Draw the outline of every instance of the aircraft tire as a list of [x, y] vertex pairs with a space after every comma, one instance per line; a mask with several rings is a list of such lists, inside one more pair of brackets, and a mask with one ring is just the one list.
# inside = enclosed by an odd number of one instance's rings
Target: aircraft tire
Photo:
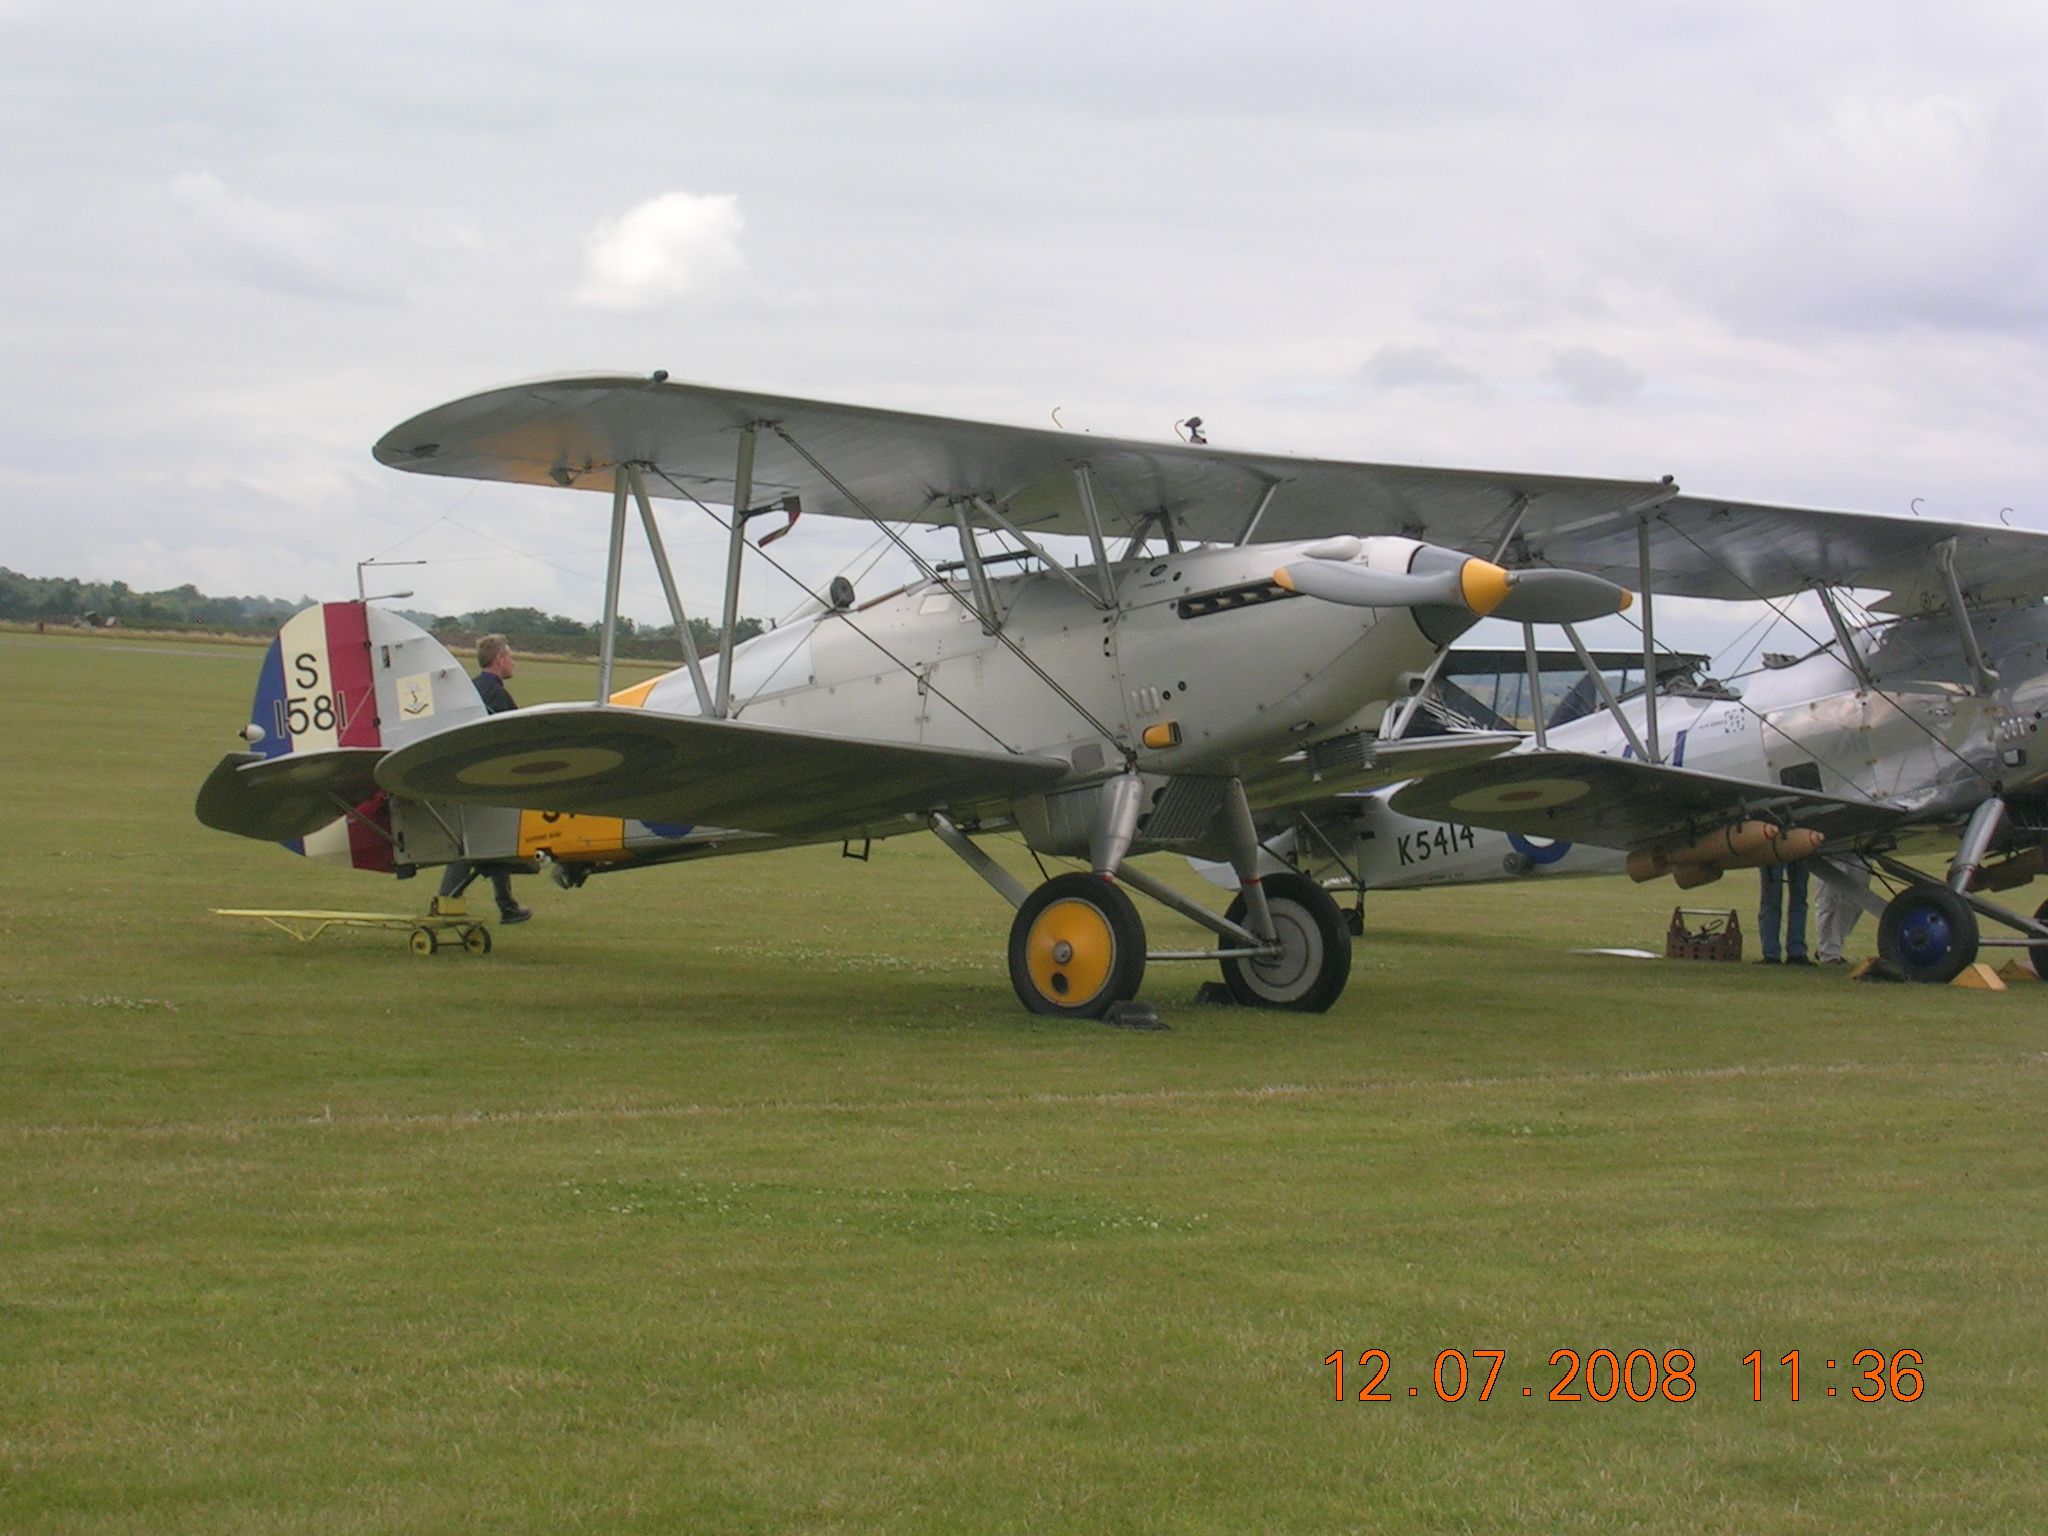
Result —
[[1104, 1017], [1114, 1004], [1134, 998], [1142, 982], [1147, 957], [1144, 924], [1129, 897], [1115, 883], [1088, 872], [1070, 872], [1048, 879], [1027, 897], [1013, 920], [1008, 949], [1010, 976], [1018, 996], [1028, 1011], [1045, 1016], [1083, 1019]]
[[[1344, 992], [1351, 968], [1351, 936], [1344, 913], [1326, 891], [1310, 878], [1292, 872], [1268, 876], [1262, 883], [1284, 951], [1273, 961], [1224, 959], [1220, 962], [1224, 979], [1234, 999], [1241, 1005], [1309, 1012], [1325, 1012]], [[1246, 925], [1248, 902], [1241, 891], [1225, 914], [1233, 922]]]
[[1976, 959], [1979, 948], [1979, 929], [1976, 913], [1962, 898], [1945, 886], [1915, 883], [1894, 897], [1884, 910], [1877, 933], [1880, 955], [1912, 980], [1947, 984]]
[[[2029, 948], [2028, 957], [2038, 977], [2048, 981], [2048, 940], [2032, 944]], [[2033, 915], [2036, 922], [2048, 924], [2048, 901], [2044, 901], [2036, 910]]]

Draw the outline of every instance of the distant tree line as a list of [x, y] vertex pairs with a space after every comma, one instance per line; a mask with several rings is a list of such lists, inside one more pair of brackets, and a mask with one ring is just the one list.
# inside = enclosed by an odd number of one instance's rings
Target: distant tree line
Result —
[[267, 632], [276, 629], [287, 616], [314, 601], [308, 597], [295, 602], [267, 597], [207, 597], [191, 584], [156, 592], [137, 592], [124, 582], [87, 582], [69, 578], [33, 578], [0, 566], [0, 619], [71, 624], [113, 620], [126, 627]]
[[[70, 578], [35, 578], [0, 566], [0, 620], [72, 625], [118, 623], [121, 627], [267, 634], [274, 631], [292, 614], [316, 601], [308, 596], [294, 601], [263, 597], [208, 597], [191, 584], [156, 592], [137, 592], [124, 582], [86, 582]], [[408, 610], [399, 611], [454, 650], [464, 651], [485, 633], [503, 633], [516, 649], [541, 654], [593, 654], [599, 646], [598, 626], [529, 607], [502, 607], [455, 615], [438, 615]], [[673, 624], [646, 627], [621, 617], [617, 646], [620, 656], [664, 660], [680, 655]], [[691, 633], [701, 651], [718, 647], [720, 630], [698, 619], [690, 620]], [[760, 620], [744, 616], [734, 624], [740, 642], [763, 632]]]
[[[432, 633], [452, 650], [463, 651], [482, 635], [494, 632], [505, 636], [517, 650], [539, 653], [594, 655], [600, 643], [599, 626], [528, 607], [503, 607], [455, 615], [436, 615], [401, 609], [401, 614]], [[617, 655], [630, 658], [669, 660], [682, 655], [673, 623], [657, 626], [641, 625], [621, 615], [616, 643]], [[700, 652], [713, 651], [720, 645], [721, 629], [694, 617], [689, 621], [690, 633]], [[742, 616], [735, 623], [736, 644], [762, 633], [765, 627], [759, 619]]]

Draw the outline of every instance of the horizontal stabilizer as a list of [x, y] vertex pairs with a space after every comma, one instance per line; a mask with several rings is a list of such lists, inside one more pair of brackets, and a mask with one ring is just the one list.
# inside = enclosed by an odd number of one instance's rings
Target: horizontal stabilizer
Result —
[[265, 841], [286, 842], [312, 834], [379, 792], [374, 771], [383, 749], [350, 747], [295, 753], [267, 758], [253, 753], [231, 753], [224, 756], [201, 786], [194, 809], [199, 822], [213, 829]]
[[1687, 843], [1730, 822], [1761, 817], [1816, 830], [1832, 841], [1890, 827], [1905, 819], [1905, 812], [1883, 804], [1596, 754], [1539, 750], [1512, 754], [1423, 778], [1394, 793], [1391, 807], [1401, 815], [1627, 850], [1667, 847]]
[[789, 837], [862, 835], [864, 830], [943, 807], [962, 815], [1003, 809], [1013, 797], [1054, 783], [1069, 771], [1062, 759], [840, 737], [731, 720], [664, 715], [608, 706], [547, 706], [494, 717], [433, 735], [384, 758], [377, 781], [395, 796], [716, 826]]

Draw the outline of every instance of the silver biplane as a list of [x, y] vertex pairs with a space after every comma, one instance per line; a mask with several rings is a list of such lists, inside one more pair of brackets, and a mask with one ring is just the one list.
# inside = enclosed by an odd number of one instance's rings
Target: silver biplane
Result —
[[[2048, 605], [2028, 593], [2032, 534], [1985, 529], [2016, 564], [1998, 583], [1965, 588], [1946, 531], [1925, 552], [1921, 582], [1890, 592], [1874, 613], [1858, 613], [1849, 592], [1816, 584], [1825, 620], [1803, 654], [1779, 656], [1731, 685], [1705, 675], [1706, 657], [1659, 655], [1654, 688], [1626, 687], [1624, 657], [1529, 651], [1519, 677], [1508, 654], [1458, 650], [1417, 696], [1419, 709], [1395, 721], [1454, 737], [1461, 731], [1524, 731], [1519, 749], [1386, 791], [1337, 796], [1261, 823], [1270, 866], [1308, 870], [1328, 889], [1355, 891], [1625, 871], [1639, 883], [1669, 876], [1681, 890], [1708, 884], [1731, 870], [1808, 860], [1814, 874], [1878, 919], [1878, 951], [1913, 980], [1952, 980], [1987, 946], [2029, 949], [2038, 970], [2048, 976], [2048, 902], [2028, 917], [1987, 899], [2048, 870]], [[1932, 852], [1951, 854], [1938, 875], [1902, 858]], [[1893, 887], [1889, 901], [1869, 893], [1872, 870]], [[1224, 886], [1234, 882], [1226, 867], [1206, 864], [1202, 871]], [[2010, 930], [2012, 936], [1984, 937], [1985, 920]]]
[[[1448, 645], [1484, 616], [1566, 626], [1627, 608], [1632, 586], [1688, 596], [1750, 598], [1840, 582], [1945, 546], [1952, 576], [1992, 599], [2048, 570], [2048, 541], [1993, 530], [1701, 500], [1665, 480], [1607, 480], [1345, 463], [983, 424], [687, 385], [656, 376], [567, 378], [493, 390], [422, 413], [377, 443], [379, 462], [411, 472], [597, 491], [611, 498], [609, 562], [596, 699], [485, 718], [452, 658], [400, 618], [354, 603], [309, 610], [288, 624], [260, 682], [247, 753], [229, 754], [200, 791], [201, 820], [252, 837], [346, 845], [352, 861], [403, 867], [539, 851], [582, 871], [930, 829], [1014, 906], [1009, 973], [1023, 1003], [1037, 1013], [1102, 1018], [1137, 994], [1148, 959], [1214, 959], [1240, 1002], [1297, 1009], [1327, 1009], [1348, 980], [1351, 936], [1329, 893], [1296, 872], [1261, 877], [1258, 823], [1296, 805], [1480, 762], [1518, 743], [1513, 733], [1400, 742], [1414, 687]], [[743, 570], [803, 514], [866, 520], [896, 539], [920, 570], [907, 587], [863, 601], [837, 580], [797, 619], [738, 647], [731, 643]], [[676, 620], [684, 664], [650, 684], [612, 692], [621, 559], [636, 511]], [[721, 651], [696, 654], [653, 509], [679, 499], [728, 530]], [[1209, 911], [1132, 862], [1160, 850], [1225, 860], [1242, 886], [1225, 913]], [[1013, 827], [1037, 854], [1087, 862], [1026, 891], [975, 840]], [[1127, 885], [1214, 933], [1210, 947], [1151, 954]], [[951, 528], [959, 558], [929, 562], [892, 524]], [[1085, 540], [1091, 560], [1069, 570], [1040, 541], [1055, 534]], [[1643, 604], [1646, 657], [1656, 649], [1649, 602]]]

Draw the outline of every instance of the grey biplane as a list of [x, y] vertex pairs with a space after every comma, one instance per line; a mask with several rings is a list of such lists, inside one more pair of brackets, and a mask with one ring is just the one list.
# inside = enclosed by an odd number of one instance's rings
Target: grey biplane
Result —
[[[1270, 866], [1310, 871], [1327, 889], [1353, 891], [1625, 871], [1639, 883], [1669, 876], [1681, 890], [1708, 884], [1731, 870], [1807, 860], [1815, 875], [1879, 918], [1878, 951], [1913, 980], [1948, 981], [1990, 946], [2028, 949], [2039, 973], [2048, 975], [2048, 902], [2028, 917], [1988, 899], [2048, 871], [2048, 610], [2038, 597], [2041, 536], [2002, 528], [1979, 530], [2013, 564], [1996, 574], [1981, 560], [1966, 580], [1951, 530], [1935, 528], [1920, 560], [1897, 563], [1888, 575], [1904, 584], [1861, 613], [1845, 587], [1868, 588], [1873, 574], [1839, 555], [1807, 567], [1825, 619], [1803, 653], [1770, 657], [1763, 668], [1726, 684], [1706, 674], [1706, 657], [1659, 653], [1647, 690], [1640, 660], [1609, 652], [1481, 652], [1457, 647], [1383, 734], [1522, 731], [1521, 748], [1384, 791], [1334, 796], [1261, 821]], [[1905, 860], [1930, 853], [1950, 854], [1939, 874]], [[1869, 893], [1872, 870], [1892, 887], [1889, 901]], [[1218, 884], [1234, 883], [1226, 866], [1201, 867]], [[2011, 932], [1985, 937], [1986, 920]]]
[[[1101, 1018], [1137, 994], [1148, 959], [1213, 959], [1243, 1003], [1327, 1009], [1347, 983], [1351, 937], [1330, 894], [1297, 872], [1261, 877], [1259, 821], [1329, 796], [1478, 765], [1520, 742], [1512, 732], [1400, 741], [1416, 688], [1446, 647], [1483, 617], [1568, 626], [1627, 608], [1631, 586], [1687, 596], [1753, 599], [1950, 553], [1944, 569], [1988, 601], [2015, 596], [2048, 569], [2048, 541], [1996, 530], [1694, 499], [1670, 483], [1357, 464], [974, 423], [675, 383], [659, 375], [563, 378], [485, 392], [414, 416], [376, 444], [379, 462], [410, 472], [595, 491], [610, 498], [609, 562], [596, 699], [484, 718], [452, 658], [398, 617], [358, 604], [326, 604], [287, 624], [259, 685], [247, 752], [228, 755], [200, 791], [206, 824], [393, 868], [539, 852], [580, 873], [801, 843], [853, 842], [930, 829], [1013, 905], [1009, 974], [1024, 1005], [1039, 1013]], [[837, 579], [798, 618], [741, 646], [732, 643], [742, 572], [803, 515], [866, 520], [897, 539], [920, 573], [904, 588], [863, 601]], [[636, 511], [677, 623], [683, 665], [649, 684], [612, 691], [623, 545]], [[653, 508], [677, 500], [727, 529], [722, 643], [715, 657], [696, 653]], [[1163, 850], [1227, 861], [1242, 885], [1226, 912], [1210, 911], [1132, 862]], [[1026, 891], [975, 840], [1010, 828], [1038, 853], [1087, 863]], [[1128, 886], [1214, 933], [1207, 948], [1151, 953]], [[929, 562], [891, 525], [952, 529], [959, 557]], [[1091, 559], [1069, 570], [1040, 542], [1052, 535], [1084, 540]], [[1646, 657], [1656, 649], [1649, 602], [1643, 603]]]

